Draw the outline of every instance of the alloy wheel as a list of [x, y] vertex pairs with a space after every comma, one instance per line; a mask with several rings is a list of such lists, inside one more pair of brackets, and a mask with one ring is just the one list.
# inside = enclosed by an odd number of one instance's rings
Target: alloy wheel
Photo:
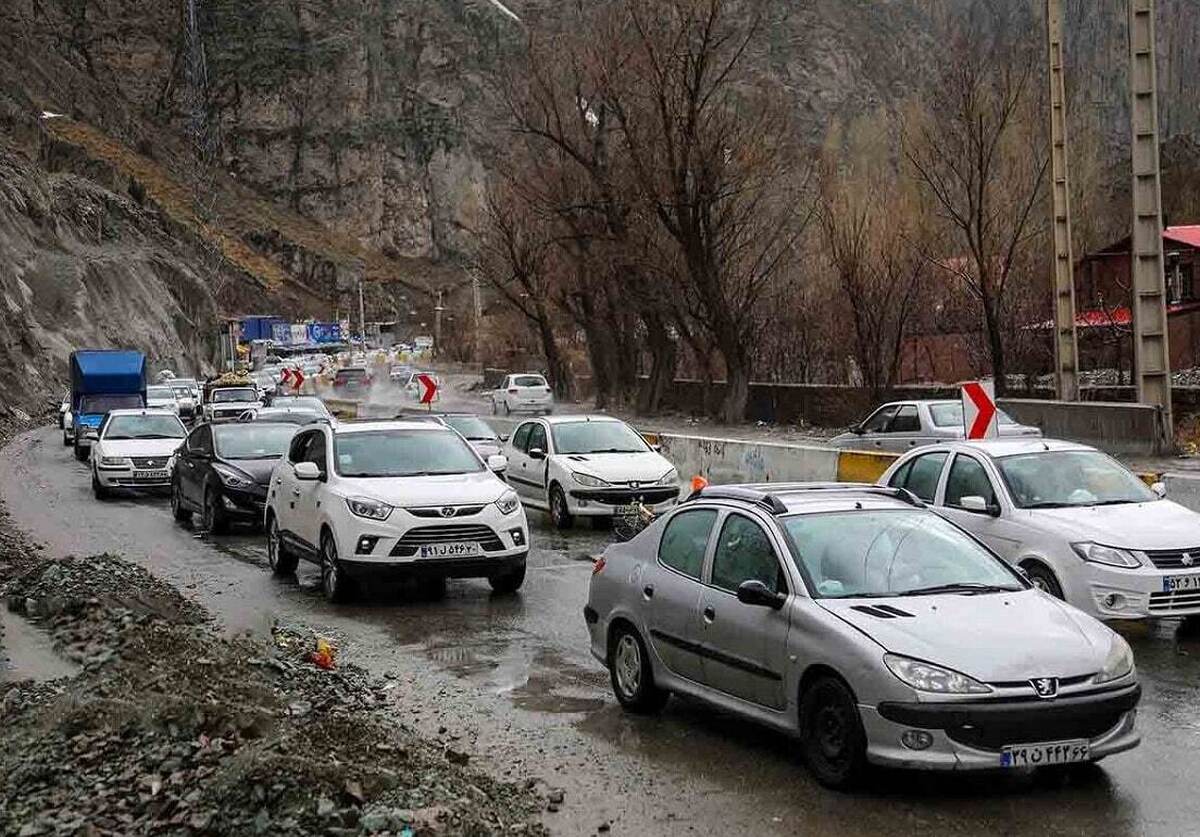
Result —
[[636, 639], [631, 633], [626, 633], [621, 636], [614, 654], [615, 675], [618, 686], [626, 698], [631, 700], [636, 698], [641, 685], [641, 671], [642, 667], [640, 649]]
[[278, 570], [279, 558], [280, 534], [278, 528], [277, 521], [272, 516], [268, 530], [267, 539], [268, 552], [267, 554], [269, 567], [273, 570]]
[[332, 538], [327, 536], [323, 542], [322, 547], [321, 575], [323, 591], [328, 599], [334, 599], [339, 592], [339, 571], [336, 546]]

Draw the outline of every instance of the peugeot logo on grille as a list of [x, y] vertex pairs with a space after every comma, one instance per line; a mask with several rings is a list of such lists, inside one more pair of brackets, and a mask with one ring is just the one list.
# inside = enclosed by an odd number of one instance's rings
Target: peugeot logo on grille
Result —
[[1191, 566], [1194, 564], [1195, 560], [1192, 554], [1187, 552], [1183, 552], [1181, 558], [1181, 564], [1184, 566]]
[[451, 518], [455, 516], [458, 511], [453, 507], [446, 506], [440, 509], [440, 513], [441, 517], [446, 518]]
[[1058, 691], [1058, 678], [1037, 678], [1030, 681], [1030, 682], [1039, 698], [1048, 699], [1055, 697]]

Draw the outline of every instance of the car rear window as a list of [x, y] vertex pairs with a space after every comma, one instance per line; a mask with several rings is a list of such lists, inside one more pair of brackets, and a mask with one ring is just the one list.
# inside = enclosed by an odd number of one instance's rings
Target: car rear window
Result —
[[547, 387], [546, 381], [543, 377], [534, 375], [525, 375], [515, 377], [512, 384], [517, 387]]
[[342, 369], [337, 372], [335, 376], [338, 379], [363, 378], [367, 377], [367, 371], [364, 369]]

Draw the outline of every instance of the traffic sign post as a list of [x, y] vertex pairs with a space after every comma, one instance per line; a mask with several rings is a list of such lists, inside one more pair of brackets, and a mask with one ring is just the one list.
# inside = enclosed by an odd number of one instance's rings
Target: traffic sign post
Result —
[[292, 379], [293, 392], [299, 393], [300, 390], [305, 380], [305, 376], [300, 369], [295, 369], [292, 372], [291, 380]]
[[436, 395], [438, 387], [436, 381], [428, 374], [423, 373], [417, 376], [417, 381], [421, 389], [419, 402], [428, 405], [432, 410], [432, 403]]
[[997, 409], [995, 403], [994, 384], [990, 382], [968, 382], [961, 385], [961, 395], [965, 436], [966, 439], [998, 438]]

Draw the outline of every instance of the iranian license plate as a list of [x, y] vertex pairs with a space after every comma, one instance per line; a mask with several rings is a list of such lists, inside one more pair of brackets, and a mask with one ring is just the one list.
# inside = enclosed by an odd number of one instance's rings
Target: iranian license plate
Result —
[[1192, 575], [1170, 576], [1166, 576], [1162, 578], [1163, 588], [1163, 592], [1167, 592], [1200, 590], [1200, 574], [1190, 574]]
[[422, 545], [419, 549], [418, 556], [422, 558], [431, 557], [460, 557], [478, 555], [482, 551], [479, 543], [473, 542], [455, 542], [449, 543]]
[[1079, 739], [1054, 742], [1016, 745], [1010, 745], [1003, 748], [1000, 757], [1000, 766], [1004, 768], [1033, 767], [1085, 762], [1090, 760], [1090, 742], [1085, 739]]
[[155, 480], [159, 479], [164, 480], [168, 478], [169, 472], [165, 470], [136, 470], [133, 475], [135, 479], [146, 480]]

